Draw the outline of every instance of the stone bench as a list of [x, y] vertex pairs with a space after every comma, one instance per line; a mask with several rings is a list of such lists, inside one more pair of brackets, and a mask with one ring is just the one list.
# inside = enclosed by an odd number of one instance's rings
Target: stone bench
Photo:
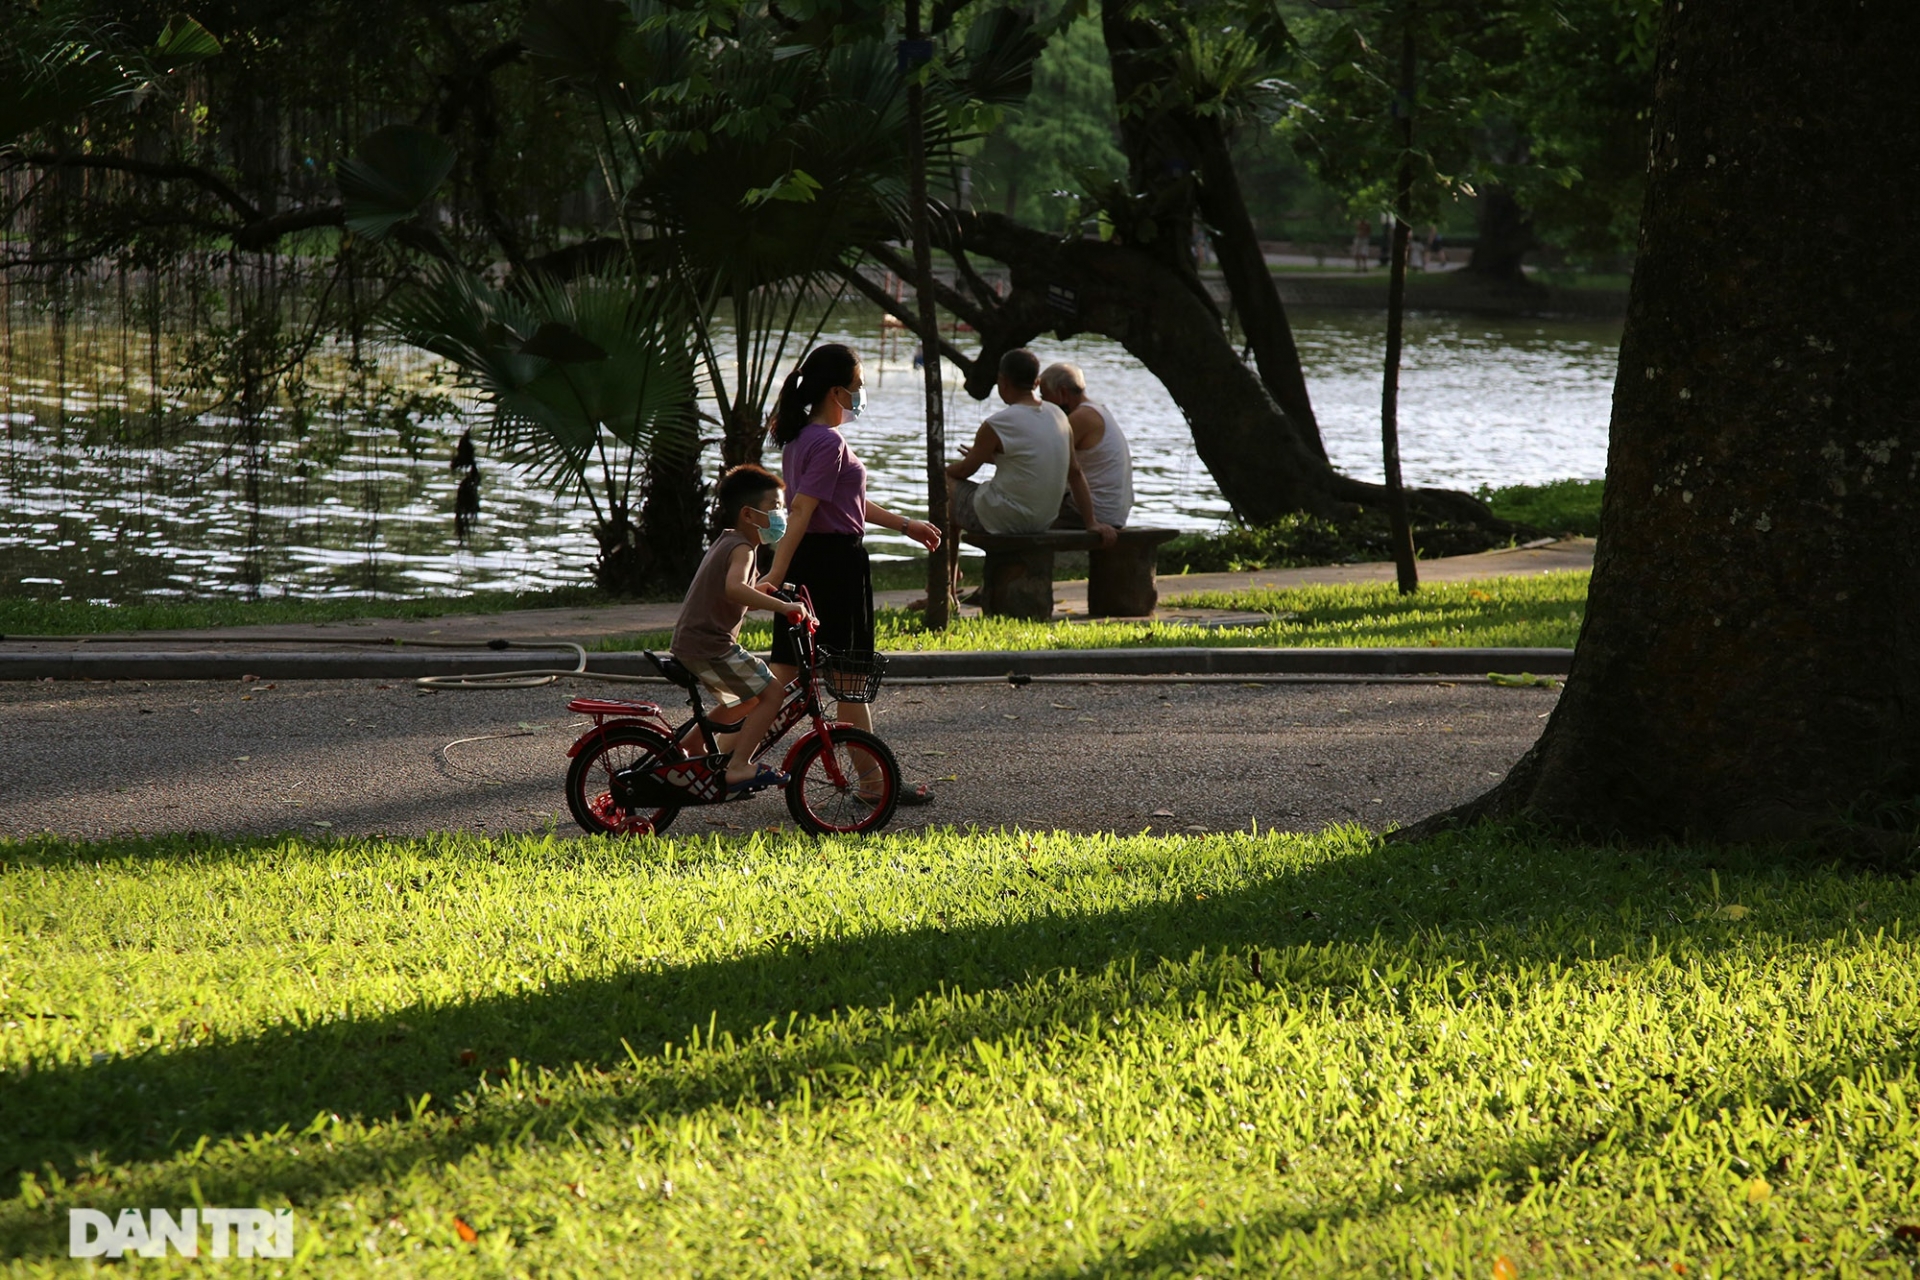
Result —
[[1158, 545], [1177, 536], [1177, 529], [1120, 528], [1116, 546], [1101, 550], [1098, 537], [1083, 530], [1050, 530], [1033, 534], [996, 535], [965, 530], [962, 540], [986, 553], [981, 607], [985, 616], [1045, 620], [1053, 615], [1053, 575], [1056, 552], [1089, 551], [1088, 614], [1095, 617], [1142, 617], [1151, 615], [1156, 607], [1155, 552]]

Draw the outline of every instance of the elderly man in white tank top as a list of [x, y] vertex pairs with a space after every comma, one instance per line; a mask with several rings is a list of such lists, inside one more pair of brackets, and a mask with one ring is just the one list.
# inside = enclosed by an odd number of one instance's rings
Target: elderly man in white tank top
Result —
[[[957, 545], [957, 529], [969, 529], [991, 534], [1036, 533], [1054, 526], [1065, 495], [1074, 495], [1077, 511], [1099, 510], [1074, 454], [1072, 429], [1066, 412], [1036, 395], [1040, 361], [1027, 349], [1005, 352], [999, 363], [998, 392], [1006, 407], [984, 420], [967, 452], [946, 468], [951, 497], [950, 546]], [[1108, 548], [1118, 540], [1114, 527], [1090, 516], [1079, 522]], [[989, 462], [995, 466], [995, 475], [983, 485], [968, 478]]]
[[[1039, 395], [1044, 401], [1067, 412], [1075, 461], [1086, 478], [1097, 522], [1116, 528], [1125, 527], [1134, 499], [1130, 448], [1115, 418], [1107, 408], [1088, 399], [1083, 371], [1071, 363], [1061, 362], [1048, 366], [1039, 376]], [[1083, 523], [1075, 497], [1069, 494], [1061, 506], [1056, 527], [1080, 527]]]

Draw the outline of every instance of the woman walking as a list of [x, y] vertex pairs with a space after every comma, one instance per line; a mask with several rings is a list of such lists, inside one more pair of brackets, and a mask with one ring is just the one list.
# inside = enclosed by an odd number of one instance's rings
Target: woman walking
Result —
[[[933, 524], [889, 511], [866, 499], [866, 467], [841, 434], [844, 423], [860, 418], [865, 406], [864, 382], [857, 354], [842, 344], [827, 344], [814, 349], [788, 377], [781, 389], [771, 431], [782, 451], [788, 508], [787, 529], [775, 546], [772, 564], [760, 584], [764, 589], [787, 583], [807, 587], [819, 625], [817, 642], [835, 653], [867, 654], [874, 651], [874, 611], [869, 560], [862, 537], [867, 523], [903, 533], [932, 552], [940, 546], [941, 533]], [[871, 713], [866, 703], [839, 703], [836, 715], [858, 728], [871, 731]], [[796, 664], [788, 629], [776, 624], [771, 657], [773, 664]], [[905, 790], [898, 803], [927, 804], [933, 797], [924, 784]]]

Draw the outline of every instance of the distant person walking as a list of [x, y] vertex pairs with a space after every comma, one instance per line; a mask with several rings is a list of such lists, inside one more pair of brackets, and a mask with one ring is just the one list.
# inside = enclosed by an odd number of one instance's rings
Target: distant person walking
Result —
[[1351, 253], [1355, 270], [1364, 272], [1370, 266], [1372, 234], [1371, 222], [1362, 218], [1355, 225], [1355, 232], [1351, 247]]
[[1426, 243], [1429, 263], [1443, 270], [1448, 264], [1447, 251], [1442, 233], [1438, 225], [1430, 225]]
[[[1097, 522], [1118, 529], [1126, 525], [1134, 498], [1130, 447], [1111, 410], [1088, 399], [1083, 371], [1073, 363], [1061, 362], [1048, 366], [1039, 377], [1039, 398], [1067, 412], [1072, 439], [1073, 457], [1085, 477]], [[1063, 500], [1055, 527], [1074, 528], [1086, 525], [1070, 493]]]

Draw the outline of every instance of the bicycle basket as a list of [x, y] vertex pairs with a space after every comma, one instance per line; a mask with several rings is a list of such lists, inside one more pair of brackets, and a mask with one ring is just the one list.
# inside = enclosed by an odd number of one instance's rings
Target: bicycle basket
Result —
[[820, 699], [852, 703], [872, 703], [877, 696], [887, 662], [884, 655], [877, 653], [841, 654], [820, 650], [816, 670], [816, 688]]

